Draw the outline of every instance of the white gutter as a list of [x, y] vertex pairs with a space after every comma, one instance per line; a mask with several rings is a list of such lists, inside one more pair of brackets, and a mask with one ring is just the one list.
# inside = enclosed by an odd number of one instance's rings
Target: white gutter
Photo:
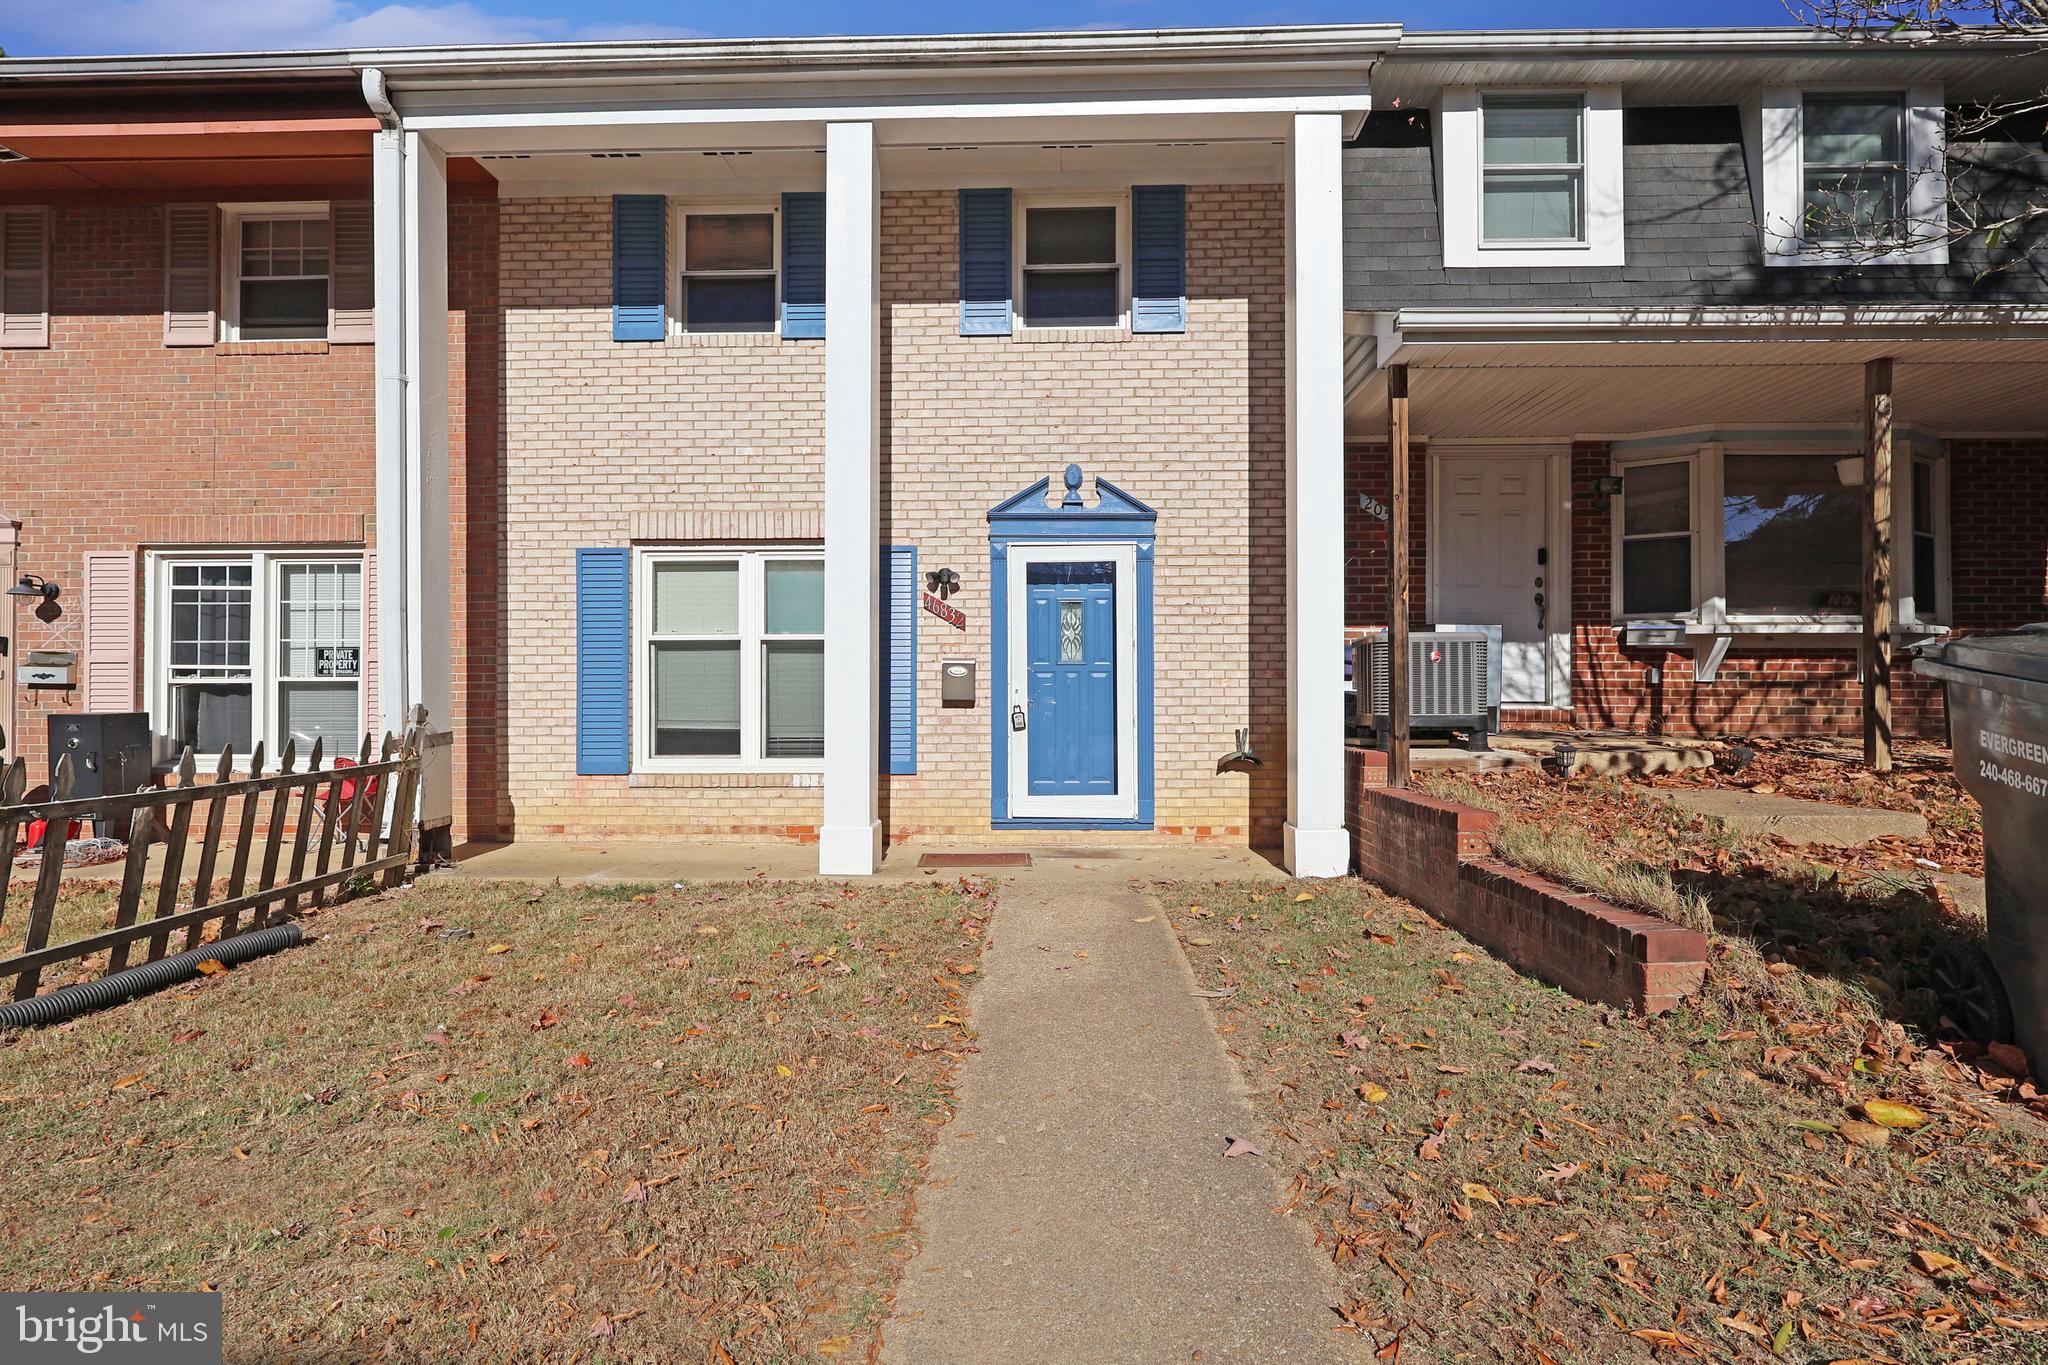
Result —
[[1785, 54], [1810, 55], [1815, 48], [1834, 49], [1940, 51], [1979, 51], [1988, 46], [2012, 47], [2025, 52], [2037, 48], [2041, 38], [2020, 34], [1945, 35], [1911, 30], [1874, 37], [1853, 35], [1837, 30], [1788, 25], [1777, 27], [1738, 27], [1435, 31], [1404, 31], [1399, 50], [1400, 57], [1452, 57], [1598, 55], [1644, 56], [1665, 53], [1684, 56]]
[[1391, 332], [1392, 344], [1627, 340], [1660, 341], [1767, 339], [1824, 339], [1906, 333], [1917, 339], [1972, 338], [1982, 332], [1994, 339], [2018, 339], [2048, 332], [2048, 307], [2029, 305], [1919, 305], [1879, 304], [1867, 306], [1715, 306], [1660, 308], [1563, 310], [1405, 310], [1382, 314], [1382, 355], [1390, 349], [1386, 337]]
[[402, 120], [390, 100], [384, 74], [380, 68], [370, 67], [361, 72], [361, 83], [364, 100], [386, 131], [397, 131], [402, 127]]

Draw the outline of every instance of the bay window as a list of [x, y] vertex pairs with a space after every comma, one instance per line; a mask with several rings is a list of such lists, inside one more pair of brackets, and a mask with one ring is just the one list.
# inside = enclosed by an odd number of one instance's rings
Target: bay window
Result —
[[246, 757], [260, 739], [274, 758], [289, 738], [302, 756], [321, 740], [327, 757], [355, 753], [362, 739], [361, 654], [363, 625], [362, 570], [360, 556], [268, 551], [231, 551], [192, 555], [161, 555], [153, 558], [145, 644], [150, 664], [150, 709], [171, 750], [213, 755], [227, 749]]
[[[1615, 611], [1618, 619], [1684, 619], [1703, 625], [1800, 632], [1858, 629], [1863, 609], [1864, 460], [1854, 447], [1798, 450], [1729, 448], [1715, 441], [1684, 455], [1615, 452], [1622, 491], [1613, 514]], [[1894, 592], [1900, 622], [1913, 627], [1935, 624], [1945, 603], [1945, 461], [1927, 454], [1909, 456], [1903, 441], [1894, 476]]]
[[640, 555], [637, 610], [642, 666], [637, 669], [637, 768], [651, 771], [816, 770], [823, 758], [823, 562], [816, 550], [649, 550]]

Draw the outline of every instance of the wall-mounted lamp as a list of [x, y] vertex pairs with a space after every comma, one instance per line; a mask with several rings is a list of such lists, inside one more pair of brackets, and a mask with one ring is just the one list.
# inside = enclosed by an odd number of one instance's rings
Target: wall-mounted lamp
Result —
[[44, 602], [54, 602], [60, 594], [60, 584], [32, 574], [23, 574], [15, 585], [6, 589], [6, 595], [12, 597], [34, 598]]
[[1593, 499], [1593, 506], [1595, 511], [1607, 511], [1611, 505], [1611, 500], [1623, 492], [1624, 482], [1620, 475], [1596, 476], [1589, 482], [1589, 489]]
[[928, 591], [938, 595], [942, 600], [949, 599], [953, 592], [957, 590], [960, 582], [958, 574], [953, 570], [947, 568], [927, 572], [925, 576]]

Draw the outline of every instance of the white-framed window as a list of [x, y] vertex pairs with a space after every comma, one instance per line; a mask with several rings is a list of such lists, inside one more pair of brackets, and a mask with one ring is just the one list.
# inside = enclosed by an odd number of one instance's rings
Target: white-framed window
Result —
[[647, 548], [636, 555], [635, 769], [639, 771], [820, 771], [823, 758], [824, 625], [822, 552], [816, 548], [794, 547], [777, 549]]
[[1585, 107], [1583, 95], [1573, 94], [1483, 94], [1480, 101], [1481, 191], [1481, 245], [1583, 245], [1584, 137]]
[[1608, 266], [1625, 263], [1621, 94], [1615, 86], [1579, 90], [1447, 88], [1434, 120], [1446, 267]]
[[680, 271], [675, 325], [685, 333], [772, 333], [777, 325], [780, 259], [779, 211], [770, 205], [700, 206], [679, 204], [674, 212]]
[[1622, 468], [1623, 491], [1617, 521], [1619, 532], [1620, 612], [1626, 618], [1665, 617], [1687, 614], [1695, 607], [1695, 468], [1690, 460], [1656, 460], [1631, 464]]
[[223, 205], [223, 315], [228, 340], [325, 339], [328, 335], [332, 285], [331, 215], [328, 203]]
[[1746, 122], [1749, 162], [1757, 194], [1766, 265], [1786, 266], [1846, 263], [1938, 264], [1948, 261], [1944, 107], [1941, 88], [1925, 86], [1890, 90], [1778, 88], [1766, 91]]
[[302, 756], [323, 740], [325, 758], [355, 754], [362, 738], [363, 579], [360, 553], [274, 549], [153, 553], [147, 583], [145, 650], [151, 715], [172, 753], [191, 745], [199, 755], [216, 755], [226, 746], [245, 759], [260, 739], [273, 760], [289, 738]]
[[[1767, 631], [1858, 630], [1863, 606], [1864, 461], [1853, 444], [1791, 448], [1710, 442], [1685, 453], [1640, 453], [1616, 459], [1622, 490], [1614, 509], [1614, 611], [1617, 619], [1675, 619]], [[1940, 619], [1947, 603], [1946, 462], [1933, 454], [1909, 454], [1903, 442], [1894, 469], [1894, 600], [1901, 625], [1928, 626]]]
[[1020, 324], [1028, 328], [1114, 328], [1126, 325], [1129, 305], [1129, 199], [1125, 194], [1095, 198], [1018, 196], [1014, 239], [1017, 243], [1014, 286]]

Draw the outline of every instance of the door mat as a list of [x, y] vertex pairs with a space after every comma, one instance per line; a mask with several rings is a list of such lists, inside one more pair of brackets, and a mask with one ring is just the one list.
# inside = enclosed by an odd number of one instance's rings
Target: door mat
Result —
[[960, 853], [924, 853], [917, 864], [921, 868], [1025, 867], [1032, 866], [1031, 854], [1016, 852], [1001, 852], [979, 853], [964, 852]]

